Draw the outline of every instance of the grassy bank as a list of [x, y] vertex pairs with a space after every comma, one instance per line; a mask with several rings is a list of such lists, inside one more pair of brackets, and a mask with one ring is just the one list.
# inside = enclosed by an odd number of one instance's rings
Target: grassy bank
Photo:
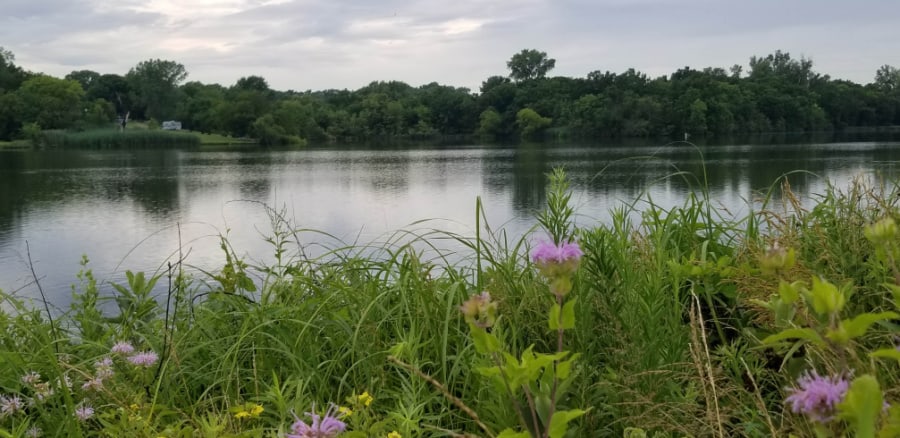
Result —
[[13, 141], [0, 141], [0, 150], [15, 150], [26, 149], [31, 148], [31, 143], [27, 141], [23, 140], [15, 140]]
[[198, 136], [187, 133], [158, 130], [136, 130], [131, 129], [122, 131], [114, 129], [100, 129], [80, 132], [50, 131], [42, 132], [39, 139], [39, 146], [49, 148], [81, 148], [104, 149], [139, 148], [160, 148], [193, 147], [201, 145], [201, 140]]
[[[898, 405], [896, 357], [868, 353], [893, 346], [898, 315], [892, 314], [900, 237], [887, 219], [897, 214], [896, 187], [859, 183], [843, 190], [831, 189], [806, 211], [785, 191], [785, 201], [736, 220], [718, 212], [700, 192], [668, 211], [645, 199], [612, 211], [610, 224], [572, 230], [564, 177], [551, 183], [548, 209], [540, 217], [547, 236], [513, 238], [484, 231], [471, 237], [438, 231], [398, 233], [371, 245], [333, 246], [314, 258], [300, 242], [324, 242], [323, 235], [295, 228], [273, 210], [270, 241], [277, 262], [269, 266], [248, 266], [223, 239], [223, 268], [199, 279], [182, 276], [174, 260], [171, 275], [132, 274], [111, 299], [102, 297], [87, 265], [77, 281], [72, 309], [50, 321], [41, 303], [34, 310], [6, 294], [2, 298], [17, 311], [2, 313], [0, 388], [6, 407], [15, 396], [23, 405], [0, 417], [0, 425], [16, 437], [37, 426], [48, 436], [282, 436], [311, 409], [322, 415], [332, 402], [343, 407], [334, 418], [347, 424], [344, 436], [531, 436], [528, 430], [558, 423], [563, 411], [574, 419], [548, 436], [630, 436], [770, 436], [841, 434], [871, 420], [874, 428], [890, 427], [900, 415], [893, 407], [854, 405], [861, 393], [874, 400], [876, 393], [865, 376], [875, 377], [889, 406]], [[839, 379], [855, 379], [843, 396], [848, 407], [817, 406], [834, 419], [818, 423], [809, 412], [793, 413], [790, 398], [798, 376], [810, 370]], [[577, 268], [530, 255], [540, 238], [577, 242], [583, 252]], [[444, 254], [430, 245], [441, 239], [452, 239], [464, 249]], [[96, 308], [109, 299], [120, 309], [116, 317], [102, 316]], [[162, 283], [165, 295], [156, 299], [152, 293]]]

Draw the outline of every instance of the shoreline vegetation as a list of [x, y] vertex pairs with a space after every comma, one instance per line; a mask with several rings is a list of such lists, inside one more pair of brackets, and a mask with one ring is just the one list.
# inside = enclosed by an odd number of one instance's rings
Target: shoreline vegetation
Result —
[[632, 68], [620, 73], [596, 70], [581, 77], [549, 76], [557, 62], [544, 52], [529, 48], [515, 54], [506, 62], [508, 74], [488, 76], [477, 90], [432, 83], [416, 86], [398, 81], [374, 81], [360, 89], [298, 90], [273, 90], [264, 77], [249, 74], [228, 86], [189, 81], [185, 66], [173, 60], [150, 59], [140, 62], [124, 74], [77, 70], [60, 79], [17, 67], [14, 55], [0, 46], [0, 142], [34, 138], [42, 131], [91, 131], [119, 120], [145, 120], [150, 123], [178, 121], [188, 130], [235, 138], [253, 138], [259, 146], [302, 146], [307, 144], [358, 143], [389, 139], [439, 139], [448, 136], [472, 136], [489, 141], [508, 142], [546, 140], [587, 141], [636, 138], [675, 141], [775, 133], [848, 132], [885, 128], [895, 132], [900, 123], [900, 69], [886, 64], [878, 69], [869, 84], [858, 84], [814, 71], [812, 59], [795, 57], [779, 50], [764, 56], [751, 56], [747, 66], [685, 68], [654, 78]]
[[[222, 268], [190, 277], [180, 269], [191, 260], [171, 260], [168, 271], [157, 275], [127, 272], [127, 284], [113, 284], [113, 296], [102, 294], [86, 257], [74, 288], [72, 306], [61, 315], [1, 293], [0, 436], [271, 437], [361, 437], [476, 436], [505, 438], [728, 436], [896, 436], [900, 426], [900, 353], [897, 349], [900, 295], [899, 186], [894, 182], [858, 179], [843, 189], [831, 186], [808, 207], [777, 181], [759, 208], [738, 219], [715, 209], [701, 188], [667, 211], [646, 197], [610, 210], [610, 222], [572, 228], [567, 176], [557, 169], [549, 177], [546, 209], [538, 215], [541, 230], [527, 236], [509, 236], [483, 222], [487, 206], [476, 200], [476, 236], [463, 236], [443, 231], [397, 232], [376, 243], [331, 246], [314, 258], [305, 250], [325, 237], [287, 222], [278, 211], [266, 208], [273, 226], [267, 240], [275, 257], [271, 266], [252, 266], [222, 237]], [[448, 255], [428, 244], [435, 239], [453, 239], [463, 248]], [[98, 311], [103, 304], [118, 309], [112, 316]]]

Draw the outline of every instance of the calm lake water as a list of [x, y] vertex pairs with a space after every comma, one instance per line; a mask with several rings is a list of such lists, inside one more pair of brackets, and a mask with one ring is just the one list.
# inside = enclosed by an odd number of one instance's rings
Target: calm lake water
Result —
[[[792, 189], [807, 199], [823, 192], [829, 181], [841, 187], [859, 175], [892, 178], [898, 174], [900, 142], [891, 140], [697, 147], [685, 144], [648, 147], [525, 145], [510, 147], [461, 146], [384, 150], [336, 148], [295, 151], [230, 151], [208, 152], [176, 150], [130, 151], [0, 151], [0, 288], [21, 297], [38, 297], [28, 264], [27, 247], [44, 291], [56, 306], [67, 307], [82, 255], [86, 254], [103, 291], [110, 291], [109, 281], [124, 283], [124, 270], [156, 272], [178, 256], [179, 238], [189, 265], [213, 270], [225, 263], [218, 236], [226, 234], [235, 251], [252, 263], [272, 261], [272, 246], [263, 240], [273, 230], [264, 204], [280, 209], [295, 226], [329, 233], [333, 238], [310, 232], [298, 234], [309, 252], [321, 251], [320, 244], [381, 242], [392, 237], [392, 231], [404, 228], [422, 233], [433, 228], [474, 236], [476, 197], [481, 196], [491, 228], [504, 228], [515, 239], [534, 226], [534, 213], [543, 207], [547, 173], [555, 166], [565, 166], [572, 180], [573, 199], [581, 226], [607, 221], [609, 209], [643, 197], [665, 207], [680, 205], [705, 172], [713, 201], [736, 215], [745, 214], [751, 201], [786, 172], [805, 170], [789, 177]], [[677, 176], [682, 171], [694, 176]]]

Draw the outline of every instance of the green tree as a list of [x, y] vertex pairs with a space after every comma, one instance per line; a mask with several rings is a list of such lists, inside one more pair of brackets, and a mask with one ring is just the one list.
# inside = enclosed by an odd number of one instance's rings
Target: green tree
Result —
[[78, 82], [86, 93], [96, 81], [98, 81], [101, 75], [97, 72], [90, 70], [77, 70], [79, 71], [74, 71], [65, 76], [65, 79], [70, 80], [74, 80]]
[[880, 91], [888, 93], [896, 91], [900, 91], [900, 69], [894, 67], [889, 65], [883, 65], [876, 71], [874, 85]]
[[14, 64], [15, 57], [12, 52], [0, 46], [0, 94], [6, 92], [10, 92], [15, 90], [27, 79], [28, 75], [24, 70]]
[[186, 79], [188, 74], [183, 65], [174, 61], [151, 59], [139, 63], [126, 74], [126, 79], [134, 94], [135, 116], [142, 116], [146, 118], [154, 118], [158, 120], [168, 120], [175, 115], [177, 100], [178, 85]]
[[181, 94], [183, 98], [179, 100], [176, 111], [176, 118], [183, 123], [185, 129], [208, 133], [221, 130], [220, 113], [225, 101], [225, 88], [217, 84], [205, 85], [199, 82], [193, 81], [185, 84], [181, 87]]
[[57, 129], [70, 127], [82, 119], [82, 100], [84, 92], [79, 83], [73, 80], [66, 80], [45, 76], [36, 76], [25, 81], [15, 93], [21, 102], [21, 120], [25, 123], [36, 123], [44, 129]]
[[90, 81], [89, 87], [85, 89], [86, 95], [86, 99], [90, 100], [103, 99], [113, 104], [115, 109], [116, 113], [123, 117], [130, 111], [133, 106], [131, 89], [125, 77], [115, 74], [102, 74], [97, 78]]
[[[233, 136], [242, 137], [253, 135], [253, 125], [259, 119], [271, 111], [276, 96], [274, 92], [270, 90], [266, 81], [258, 76], [250, 76], [241, 78], [225, 92], [225, 98], [217, 108], [219, 123], [223, 130]], [[266, 132], [270, 132], [269, 127], [276, 124], [264, 119], [259, 126], [266, 128]], [[261, 127], [259, 132], [263, 132]]]
[[494, 108], [489, 108], [480, 114], [480, 122], [478, 132], [479, 135], [490, 137], [495, 137], [501, 134], [502, 117]]
[[534, 138], [536, 137], [552, 124], [552, 119], [544, 117], [531, 108], [524, 108], [517, 113], [516, 122], [523, 138]]
[[532, 49], [524, 49], [516, 54], [507, 62], [507, 66], [510, 70], [510, 78], [518, 82], [534, 79], [544, 78], [546, 74], [555, 67], [555, 59], [548, 58], [546, 53]]

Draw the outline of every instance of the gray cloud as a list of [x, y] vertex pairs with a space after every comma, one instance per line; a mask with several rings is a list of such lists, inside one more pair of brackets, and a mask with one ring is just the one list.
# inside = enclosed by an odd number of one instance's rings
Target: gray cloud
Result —
[[521, 48], [538, 48], [558, 60], [556, 74], [581, 77], [593, 70], [622, 71], [632, 66], [653, 76], [667, 74], [686, 65], [696, 68], [745, 65], [751, 55], [765, 55], [778, 49], [813, 58], [817, 71], [861, 82], [869, 82], [881, 64], [900, 65], [894, 42], [900, 40], [900, 17], [892, 0], [862, 0], [851, 3], [834, 0], [755, 1], [715, 0], [457, 0], [452, 2], [383, 0], [4, 0], [0, 17], [0, 43], [17, 54], [17, 62], [29, 69], [61, 76], [76, 68], [123, 74], [139, 61], [150, 58], [172, 59], [184, 63], [194, 80], [230, 84], [243, 75], [262, 75], [277, 89], [356, 88], [374, 80], [401, 80], [417, 85], [433, 81], [477, 89], [481, 81], [492, 74], [506, 74], [505, 61]]

